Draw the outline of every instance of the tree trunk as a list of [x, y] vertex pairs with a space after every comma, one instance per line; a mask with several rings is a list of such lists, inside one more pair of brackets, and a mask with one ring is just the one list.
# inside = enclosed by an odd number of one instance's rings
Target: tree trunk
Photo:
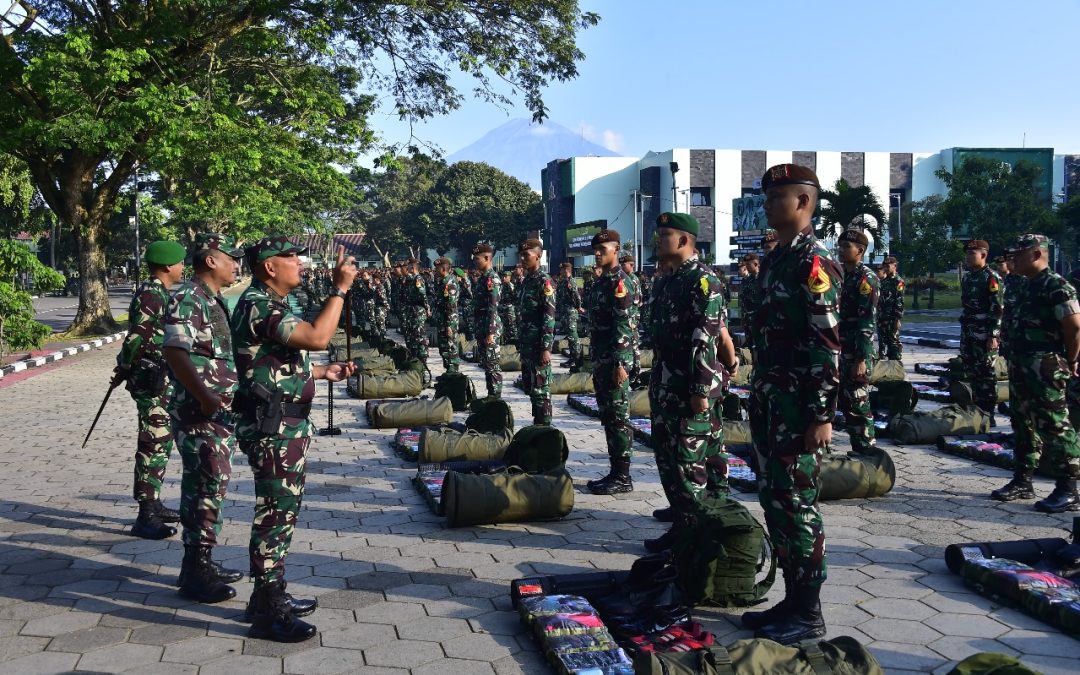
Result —
[[920, 309], [919, 303], [918, 284], [917, 280], [911, 285], [912, 301], [912, 309], [916, 310]]
[[79, 309], [69, 331], [73, 335], [95, 335], [115, 332], [119, 326], [113, 318], [105, 276], [106, 272], [105, 247], [104, 243], [105, 229], [102, 222], [105, 218], [104, 214], [92, 213], [87, 223], [82, 227], [73, 227], [78, 245], [78, 263], [80, 278]]
[[934, 275], [932, 272], [929, 277], [928, 302], [928, 309], [933, 310], [935, 301], [935, 280]]

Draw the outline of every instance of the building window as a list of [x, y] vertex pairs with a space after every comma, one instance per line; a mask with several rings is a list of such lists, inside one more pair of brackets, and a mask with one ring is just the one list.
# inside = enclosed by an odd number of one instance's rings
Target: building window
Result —
[[711, 188], [705, 187], [690, 187], [690, 202], [691, 206], [707, 207], [712, 206], [711, 192]]

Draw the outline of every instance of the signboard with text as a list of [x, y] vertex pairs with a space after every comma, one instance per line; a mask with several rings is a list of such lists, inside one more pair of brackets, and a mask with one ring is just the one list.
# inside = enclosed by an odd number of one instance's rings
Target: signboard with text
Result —
[[732, 199], [733, 231], [738, 232], [754, 230], [764, 230], [768, 227], [764, 211], [765, 195], [750, 195], [744, 197]]
[[606, 220], [598, 220], [574, 225], [566, 230], [566, 250], [568, 254], [575, 254], [592, 253], [592, 248], [591, 243], [594, 236], [608, 225]]

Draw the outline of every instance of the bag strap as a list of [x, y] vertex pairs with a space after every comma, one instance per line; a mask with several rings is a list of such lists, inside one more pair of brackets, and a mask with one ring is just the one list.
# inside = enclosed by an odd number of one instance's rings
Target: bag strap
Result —
[[727, 649], [722, 646], [717, 645], [707, 647], [701, 651], [701, 661], [698, 667], [698, 671], [702, 673], [707, 672], [705, 667], [707, 661], [713, 668], [717, 675], [736, 675], [731, 656]]
[[[769, 570], [766, 576], [762, 581], [755, 584], [753, 588], [754, 595], [759, 599], [764, 597], [775, 581], [777, 568], [777, 555], [775, 549], [772, 545], [768, 533], [763, 531], [763, 551], [767, 550], [769, 554]], [[764, 559], [757, 564], [755, 572], [759, 573], [765, 564]]]
[[817, 643], [811, 642], [807, 642], [799, 645], [800, 650], [809, 663], [816, 675], [835, 675], [827, 662], [824, 654]]

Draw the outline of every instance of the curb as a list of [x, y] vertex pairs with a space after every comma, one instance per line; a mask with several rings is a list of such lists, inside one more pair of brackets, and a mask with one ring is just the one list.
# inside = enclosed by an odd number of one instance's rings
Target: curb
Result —
[[922, 338], [905, 336], [901, 336], [899, 341], [903, 344], [911, 344], [942, 349], [958, 349], [961, 341], [952, 339], [944, 339]]
[[85, 343], [63, 349], [41, 356], [12, 363], [0, 368], [0, 379], [7, 375], [42, 366], [82, 352], [108, 344], [122, 339], [127, 335], [127, 331], [123, 331]]

